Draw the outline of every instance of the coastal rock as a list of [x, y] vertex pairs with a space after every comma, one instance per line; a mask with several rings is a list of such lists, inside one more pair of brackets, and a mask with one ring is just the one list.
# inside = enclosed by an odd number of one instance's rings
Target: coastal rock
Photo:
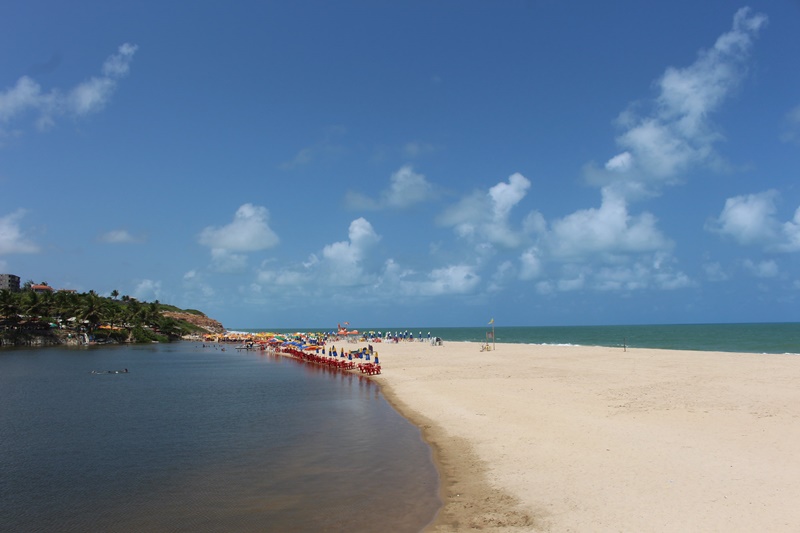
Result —
[[164, 311], [162, 315], [187, 322], [204, 329], [210, 333], [225, 333], [225, 328], [221, 323], [215, 320], [199, 314], [168, 311]]

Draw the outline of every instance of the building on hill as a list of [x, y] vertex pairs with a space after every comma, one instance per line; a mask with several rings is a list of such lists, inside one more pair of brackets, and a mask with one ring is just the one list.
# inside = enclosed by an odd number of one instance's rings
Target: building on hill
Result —
[[53, 292], [53, 288], [47, 285], [36, 284], [32, 284], [34, 285], [31, 285], [31, 290], [36, 293], [51, 293]]
[[18, 292], [20, 289], [20, 277], [12, 274], [0, 274], [0, 290], [8, 290], [14, 292]]

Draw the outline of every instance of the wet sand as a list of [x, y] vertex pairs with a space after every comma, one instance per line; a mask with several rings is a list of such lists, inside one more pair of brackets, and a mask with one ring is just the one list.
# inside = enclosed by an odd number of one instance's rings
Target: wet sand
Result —
[[496, 351], [481, 352], [479, 343], [447, 342], [442, 347], [421, 343], [376, 344], [384, 374], [376, 377], [389, 401], [419, 428], [432, 447], [441, 476], [443, 507], [428, 532], [449, 532], [479, 529], [487, 531], [796, 531], [800, 526], [800, 360], [797, 356], [589, 347], [498, 344]]

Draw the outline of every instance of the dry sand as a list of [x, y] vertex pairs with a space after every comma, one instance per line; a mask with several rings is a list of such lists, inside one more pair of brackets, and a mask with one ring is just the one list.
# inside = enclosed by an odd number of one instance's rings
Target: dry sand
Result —
[[800, 531], [800, 357], [792, 356], [611, 348], [498, 344], [496, 351], [481, 352], [479, 343], [447, 342], [442, 347], [421, 343], [376, 344], [384, 373], [377, 377], [387, 398], [406, 416], [421, 427], [433, 450], [441, 475], [444, 506], [428, 532], [446, 532], [479, 529], [486, 531], [613, 531], [636, 532], [663, 531]]

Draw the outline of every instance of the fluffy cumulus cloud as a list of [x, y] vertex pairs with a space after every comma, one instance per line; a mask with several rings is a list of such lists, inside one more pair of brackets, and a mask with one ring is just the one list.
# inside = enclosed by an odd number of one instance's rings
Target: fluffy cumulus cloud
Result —
[[428, 280], [422, 284], [422, 293], [430, 295], [455, 294], [463, 294], [471, 291], [477, 286], [480, 281], [480, 277], [474, 272], [474, 267], [467, 265], [453, 265], [433, 270], [428, 276]]
[[604, 188], [600, 207], [580, 210], [552, 223], [552, 232], [549, 237], [552, 253], [557, 257], [568, 260], [590, 256], [614, 256], [620, 254], [627, 254], [668, 250], [673, 244], [656, 228], [656, 218], [651, 214], [646, 212], [636, 216], [629, 215], [625, 199], [610, 188]]
[[419, 299], [447, 295], [461, 295], [473, 293], [479, 286], [481, 280], [477, 266], [459, 263], [436, 267], [426, 271], [419, 271], [403, 266], [391, 258], [379, 260], [377, 246], [382, 239], [368, 220], [359, 217], [351, 222], [348, 229], [348, 239], [328, 244], [302, 264], [282, 267], [269, 260], [263, 264], [249, 290], [251, 294], [270, 294], [292, 305], [312, 295], [317, 299], [334, 298], [356, 300], [363, 304], [384, 300], [388, 297]]
[[762, 247], [767, 250], [781, 252], [795, 252], [800, 251], [800, 206], [794, 213], [793, 219], [782, 223], [778, 220], [776, 203], [780, 197], [779, 193], [773, 189], [759, 193], [739, 196], [727, 199], [722, 211], [718, 217], [707, 224], [706, 229], [719, 234], [730, 237], [742, 245], [754, 245]]
[[10, 214], [0, 217], [0, 254], [10, 254], [35, 253], [39, 251], [39, 246], [27, 238], [23, 233], [20, 227], [20, 221], [25, 215], [25, 210], [20, 209]]
[[[625, 196], [614, 186], [603, 187], [601, 207], [579, 210], [548, 223], [538, 211], [531, 211], [523, 218], [519, 229], [512, 227], [512, 211], [520, 205], [529, 190], [530, 182], [521, 174], [514, 174], [505, 182], [500, 182], [487, 190], [474, 192], [444, 211], [438, 222], [452, 228], [458, 237], [474, 241], [478, 259], [490, 257], [484, 248], [498, 245], [505, 248], [522, 250], [514, 263], [507, 263], [501, 275], [493, 276], [491, 287], [496, 291], [502, 282], [507, 283], [511, 272], [520, 280], [533, 282], [540, 293], [586, 289], [599, 290], [634, 290], [647, 288], [672, 289], [689, 286], [691, 280], [677, 268], [671, 253], [674, 244], [657, 228], [657, 219], [650, 213], [631, 214]], [[617, 164], [625, 165], [624, 157]]]
[[753, 13], [749, 8], [742, 8], [735, 14], [731, 30], [719, 37], [711, 49], [700, 52], [696, 61], [686, 68], [668, 68], [657, 83], [659, 92], [654, 100], [649, 103], [652, 110], [641, 114], [641, 103], [632, 106], [618, 117], [618, 124], [625, 130], [616, 140], [623, 151], [608, 160], [601, 171], [590, 166], [587, 172], [589, 179], [602, 184], [615, 183], [631, 197], [644, 191], [654, 192], [659, 185], [672, 183], [693, 166], [713, 163], [715, 159], [713, 145], [722, 138], [708, 119], [739, 85], [747, 71], [747, 61], [755, 38], [768, 21], [765, 15]]
[[377, 264], [372, 259], [372, 250], [381, 238], [375, 231], [370, 222], [363, 218], [358, 218], [351, 222], [348, 229], [348, 239], [325, 245], [319, 254], [312, 254], [303, 264], [283, 267], [273, 265], [272, 261], [264, 262], [258, 272], [255, 284], [259, 289], [278, 290], [284, 295], [291, 291], [297, 295], [314, 293], [318, 294], [338, 291], [343, 287], [364, 287], [376, 282], [376, 270], [369, 265]]
[[323, 261], [322, 266], [327, 272], [327, 280], [336, 285], [358, 285], [365, 282], [362, 264], [367, 257], [371, 249], [380, 239], [371, 224], [364, 218], [359, 218], [351, 222], [348, 234], [349, 240], [333, 243], [325, 246], [322, 252]]
[[230, 252], [254, 252], [270, 248], [278, 244], [279, 238], [269, 226], [269, 211], [264, 207], [246, 203], [238, 208], [231, 223], [221, 227], [215, 227], [211, 226], [203, 229], [198, 238], [200, 244], [207, 246], [214, 250]]
[[727, 199], [722, 211], [716, 220], [709, 224], [708, 229], [732, 237], [741, 244], [747, 245], [756, 244], [766, 245], [775, 241], [778, 233], [778, 224], [775, 218], [776, 209], [775, 201], [778, 197], [778, 192], [773, 189], [762, 193], [739, 196]]
[[543, 219], [540, 214], [533, 212], [527, 216], [522, 227], [518, 231], [512, 228], [510, 220], [511, 211], [525, 198], [531, 185], [530, 181], [520, 173], [515, 173], [509, 177], [507, 182], [501, 182], [493, 186], [487, 192], [477, 191], [463, 198], [456, 204], [445, 210], [438, 220], [441, 225], [453, 228], [457, 235], [463, 238], [473, 239], [504, 247], [514, 248], [525, 241], [525, 229], [537, 228], [541, 229]]
[[0, 127], [8, 126], [16, 119], [31, 113], [37, 115], [36, 124], [41, 129], [46, 129], [54, 125], [56, 117], [63, 115], [79, 117], [100, 111], [106, 106], [117, 86], [119, 80], [128, 74], [133, 57], [137, 49], [136, 45], [125, 43], [119, 47], [118, 51], [106, 59], [102, 67], [102, 74], [84, 81], [65, 92], [57, 89], [46, 91], [34, 80], [27, 76], [20, 77], [13, 86], [0, 93]]
[[798, 207], [795, 212], [792, 220], [786, 222], [781, 225], [782, 242], [779, 243], [777, 247], [779, 251], [792, 252], [800, 251], [800, 207]]
[[543, 271], [543, 262], [540, 251], [536, 247], [532, 247], [521, 254], [520, 261], [519, 278], [523, 280], [530, 280], [539, 278]]
[[389, 188], [372, 197], [360, 192], [349, 191], [345, 198], [346, 205], [352, 209], [378, 210], [383, 209], [405, 209], [415, 205], [432, 199], [434, 194], [434, 188], [424, 175], [414, 171], [412, 166], [405, 165], [390, 176]]

